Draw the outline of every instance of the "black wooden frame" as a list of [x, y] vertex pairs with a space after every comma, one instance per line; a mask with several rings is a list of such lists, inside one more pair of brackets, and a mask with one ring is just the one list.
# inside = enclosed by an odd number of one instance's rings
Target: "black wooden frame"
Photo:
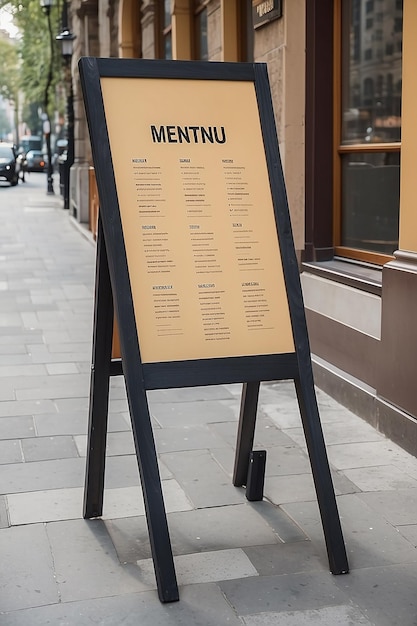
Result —
[[[109, 388], [110, 375], [124, 374], [133, 433], [143, 493], [151, 547], [159, 596], [162, 603], [178, 600], [178, 590], [146, 391], [157, 389], [242, 382], [243, 386], [233, 481], [235, 486], [245, 485], [254, 436], [260, 381], [294, 379], [316, 491], [331, 571], [338, 574], [348, 572], [348, 563], [320, 421], [314, 385], [308, 336], [298, 268], [292, 236], [289, 212], [276, 132], [266, 64], [171, 61], [151, 61], [135, 59], [102, 59], [86, 57], [80, 60], [79, 67], [99, 194], [100, 210], [97, 246], [96, 284], [86, 477], [84, 499], [84, 517], [89, 518], [102, 515]], [[136, 325], [118, 200], [100, 81], [104, 77], [247, 81], [254, 83], [261, 126], [295, 347], [294, 353], [153, 363], [142, 363]], [[122, 361], [112, 360], [113, 304], [119, 329]]]

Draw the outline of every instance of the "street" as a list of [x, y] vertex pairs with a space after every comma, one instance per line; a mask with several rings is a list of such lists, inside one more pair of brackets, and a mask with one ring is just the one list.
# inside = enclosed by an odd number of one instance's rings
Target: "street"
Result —
[[[9, 183], [3, 180], [0, 180], [0, 205], [3, 206], [7, 205], [14, 206], [15, 202], [21, 203], [23, 198], [30, 198], [32, 192], [40, 193], [44, 187], [46, 196], [47, 188], [47, 176], [46, 172], [30, 172], [25, 174], [25, 182], [22, 182], [21, 178], [19, 178], [19, 182], [17, 186], [11, 187]], [[55, 172], [54, 177], [54, 190], [57, 201], [61, 200], [59, 184], [59, 176]]]

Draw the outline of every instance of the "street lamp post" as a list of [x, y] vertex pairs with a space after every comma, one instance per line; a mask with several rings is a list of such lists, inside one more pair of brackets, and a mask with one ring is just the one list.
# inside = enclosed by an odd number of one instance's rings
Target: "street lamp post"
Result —
[[65, 63], [67, 88], [67, 153], [65, 161], [61, 165], [63, 169], [63, 184], [64, 208], [69, 210], [70, 200], [70, 169], [74, 162], [74, 101], [71, 62], [73, 51], [73, 44], [75, 37], [70, 30], [68, 24], [67, 2], [64, 0], [62, 12], [62, 32], [55, 38], [60, 42], [62, 56]]
[[47, 194], [54, 194], [53, 181], [53, 170], [51, 146], [51, 127], [48, 110], [49, 100], [49, 89], [52, 82], [53, 62], [54, 55], [53, 40], [50, 15], [53, 0], [40, 0], [41, 7], [47, 17], [48, 29], [50, 44], [50, 60], [48, 73], [44, 96], [44, 110], [45, 116], [43, 124], [43, 130], [45, 137], [47, 152], [48, 163], [47, 164]]

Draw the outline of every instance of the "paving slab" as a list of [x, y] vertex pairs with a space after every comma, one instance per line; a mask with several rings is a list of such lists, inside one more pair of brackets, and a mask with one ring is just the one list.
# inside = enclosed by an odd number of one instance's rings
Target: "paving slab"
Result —
[[21, 462], [23, 461], [22, 447], [20, 441], [15, 439], [10, 440], [0, 440], [0, 464], [9, 464]]
[[197, 449], [207, 449], [220, 447], [225, 444], [224, 440], [217, 434], [210, 429], [206, 424], [199, 425], [188, 425], [183, 427], [163, 428], [156, 430], [155, 435], [156, 448], [159, 453], [176, 452]]
[[78, 452], [72, 436], [55, 436], [45, 437], [27, 438], [22, 441], [21, 445], [25, 462], [39, 461], [57, 459], [79, 457]]
[[240, 383], [230, 387], [224, 385], [208, 386], [200, 386], [185, 388], [164, 389], [156, 390], [152, 390], [147, 393], [150, 404], [157, 403], [172, 403], [214, 401], [220, 401], [234, 399], [237, 393], [232, 393], [231, 388], [240, 391], [242, 386]]
[[39, 330], [22, 328], [19, 326], [10, 326], [12, 327], [0, 328], [0, 346], [10, 346], [14, 347], [19, 346], [24, 346], [27, 344], [43, 343], [43, 333]]
[[[270, 547], [276, 543], [282, 543], [278, 535], [280, 527], [275, 532], [250, 503], [238, 505], [172, 512], [172, 506], [168, 516], [168, 522], [173, 554], [178, 555], [204, 551], [211, 551], [263, 545]], [[148, 533], [145, 519], [140, 517], [124, 518], [119, 517], [105, 522], [117, 551], [121, 562], [132, 562], [151, 557], [150, 551]]]
[[[195, 584], [237, 579], [258, 576], [258, 573], [242, 549], [230, 549], [228, 550], [219, 550], [201, 553], [197, 553], [174, 556], [174, 563], [177, 579], [179, 585]], [[156, 587], [154, 568], [152, 559], [147, 559], [136, 562], [141, 575], [141, 579]]]
[[337, 469], [346, 469], [371, 467], [381, 465], [381, 458], [387, 464], [391, 463], [395, 464], [396, 460], [404, 454], [395, 444], [386, 439], [378, 441], [369, 441], [353, 443], [334, 445], [328, 447], [328, 455], [330, 463]]
[[0, 417], [0, 439], [4, 440], [9, 438], [12, 439], [16, 438], [33, 437], [35, 431], [34, 420], [32, 416], [18, 416], [14, 417]]
[[[328, 447], [333, 445], [351, 443], [362, 443], [368, 441], [384, 441], [385, 437], [362, 419], [353, 429], [351, 420], [343, 420], [342, 418], [330, 421], [326, 421], [321, 414], [321, 420], [326, 446]], [[287, 428], [282, 431], [305, 451], [306, 447], [304, 432], [301, 426], [299, 427]]]
[[46, 373], [45, 365], [39, 364], [26, 364], [22, 365], [0, 365], [0, 378], [3, 378], [21, 376], [25, 377], [42, 375]]
[[[145, 510], [141, 487], [131, 487], [106, 489], [104, 493], [104, 504], [103, 519], [113, 519], [117, 517], [132, 517], [145, 514]], [[167, 512], [176, 511], [183, 511], [190, 510], [192, 506], [187, 496], [179, 484], [173, 479], [162, 480], [161, 485], [164, 498], [165, 508]]]
[[[16, 399], [20, 401], [46, 399], [54, 399], [63, 398], [82, 397], [88, 395], [89, 384], [84, 377], [78, 377], [77, 383], [73, 382], [71, 384], [63, 383], [55, 377], [49, 376], [47, 388], [29, 388], [16, 390]], [[61, 365], [65, 365], [69, 361], [75, 361], [82, 360], [78, 356], [70, 355], [59, 360]], [[50, 364], [55, 360], [48, 357], [45, 362]]]
[[313, 480], [311, 473], [305, 474], [298, 474], [275, 476], [266, 476], [264, 490], [266, 497], [272, 502], [277, 505], [281, 505], [285, 503], [296, 502], [304, 502], [317, 499], [316, 493]]
[[393, 493], [390, 491], [379, 491], [359, 494], [358, 497], [379, 514], [379, 516], [388, 521], [394, 526], [412, 524], [417, 521], [417, 488], [411, 489], [398, 489]]
[[247, 626], [354, 626], [373, 626], [358, 608], [349, 605], [348, 606], [327, 607], [317, 610], [295, 611], [287, 611], [280, 613], [269, 612], [251, 616], [244, 616], [243, 623]]
[[85, 460], [80, 458], [72, 458], [68, 459], [63, 459], [3, 465], [0, 474], [0, 494], [36, 491], [69, 487], [76, 487], [84, 485], [84, 478]]
[[[83, 397], [67, 398], [62, 398], [54, 399], [54, 404], [58, 413], [72, 413], [83, 412], [84, 416], [88, 416], [88, 407], [89, 405], [87, 396]], [[52, 411], [43, 411], [43, 413], [49, 413]]]
[[266, 476], [270, 477], [274, 476], [293, 475], [311, 473], [311, 468], [308, 456], [297, 446], [292, 443], [282, 446], [273, 446], [268, 449], [266, 461]]
[[2, 380], [2, 384], [10, 384], [15, 390], [36, 389], [45, 389], [46, 391], [59, 385], [71, 388], [80, 385], [82, 389], [86, 389], [86, 384], [85, 376], [81, 376], [80, 374], [63, 374], [54, 376], [50, 376], [44, 368], [40, 375], [33, 376], [19, 376], [15, 375]]
[[[293, 441], [281, 430], [277, 428], [269, 418], [257, 415], [254, 443], [254, 447], [258, 448], [276, 446], [293, 445]], [[237, 424], [234, 422], [220, 422], [208, 424], [208, 428], [213, 432], [220, 436], [225, 442], [234, 448], [236, 444], [237, 434]]]
[[344, 475], [363, 492], [378, 491], [394, 491], [408, 489], [417, 489], [417, 480], [401, 470], [393, 464], [389, 465], [381, 465], [370, 467], [364, 472], [363, 468], [358, 468], [344, 471]]
[[9, 366], [16, 365], [22, 365], [29, 364], [33, 363], [32, 355], [25, 350], [25, 353], [11, 354], [10, 352], [7, 354], [0, 354], [0, 366], [7, 365], [5, 366], [11, 365]]
[[202, 450], [191, 450], [184, 452], [162, 454], [161, 458], [183, 487], [188, 496], [196, 507], [206, 507], [240, 503], [244, 501], [244, 494], [239, 490], [231, 485], [228, 477], [214, 460], [208, 451]]
[[213, 459], [224, 472], [228, 476], [229, 484], [232, 484], [232, 480], [234, 468], [235, 455], [234, 448], [224, 446], [220, 448], [211, 448], [210, 453]]
[[52, 375], [69, 374], [74, 374], [78, 373], [78, 369], [76, 364], [72, 362], [64, 362], [62, 363], [46, 363], [46, 367], [48, 374]]
[[81, 486], [76, 488], [58, 489], [51, 489], [43, 491], [9, 494], [5, 496], [10, 520], [10, 525], [15, 526], [45, 522], [65, 520], [82, 518], [83, 508], [83, 496], [84, 490]]
[[150, 402], [150, 413], [159, 424], [165, 428], [201, 424], [207, 424], [213, 422], [237, 421], [238, 417], [238, 407], [235, 401], [224, 401], [222, 402], [210, 400], [196, 402], [195, 404], [191, 401], [170, 403], [171, 402]]
[[[375, 510], [362, 501], [360, 494], [338, 496], [337, 501], [349, 562], [351, 569], [369, 568], [402, 563], [414, 563], [417, 572], [417, 550], [412, 548], [407, 540], [385, 519]], [[318, 547], [323, 545], [323, 533], [317, 503], [312, 502], [284, 504], [284, 509], [303, 529], [307, 535]]]
[[306, 572], [308, 573], [293, 574], [278, 576], [265, 576], [254, 578], [220, 582], [219, 585], [226, 598], [238, 614], [242, 616], [264, 612], [276, 612], [293, 610], [307, 610], [318, 609], [330, 606], [345, 605], [349, 603], [347, 594], [337, 586], [333, 576], [327, 572]]
[[71, 602], [79, 600], [125, 594], [149, 589], [150, 585], [142, 581], [138, 568], [130, 565], [121, 566], [115, 550], [104, 524], [101, 520], [75, 520], [71, 521], [54, 522], [47, 524], [46, 530], [54, 557], [56, 580], [62, 602]]
[[0, 353], [1, 363], [3, 364], [4, 359], [7, 363], [7, 359], [2, 358], [6, 355], [17, 355], [28, 354], [25, 345], [21, 344], [8, 344], [4, 345], [0, 343]]
[[257, 571], [261, 576], [267, 576], [298, 573], [312, 571], [324, 571], [328, 572], [329, 567], [327, 559], [323, 558], [323, 551], [317, 549], [317, 547], [309, 541], [305, 540], [294, 543], [278, 543], [275, 545], [262, 545], [243, 548], [245, 552]]
[[[54, 565], [50, 546], [45, 528], [41, 523], [13, 528], [0, 528], [0, 578], [1, 582], [0, 601], [0, 611], [10, 611], [56, 603], [60, 600], [54, 573]], [[0, 624], [4, 617], [0, 615]]]
[[[106, 459], [105, 484], [106, 488], [110, 489], [140, 485], [138, 463], [136, 455], [115, 456], [111, 456]], [[163, 461], [159, 463], [160, 478], [165, 479], [172, 478], [172, 474]]]
[[414, 564], [398, 564], [387, 567], [378, 567], [353, 571], [349, 576], [337, 577], [336, 583], [362, 611], [372, 624], [379, 626], [414, 626], [417, 622], [417, 568]]
[[55, 409], [55, 404], [50, 400], [36, 399], [34, 400], [18, 400], [0, 403], [0, 418], [5, 417], [32, 415], [49, 412], [53, 412]]
[[18, 611], [1, 615], [3, 626], [44, 626], [49, 623], [76, 626], [90, 626], [95, 623], [101, 626], [163, 626], [242, 626], [242, 622], [236, 615], [217, 586], [212, 583], [180, 587], [180, 602], [165, 604], [160, 603], [154, 591], [132, 594], [127, 593], [117, 596], [58, 604], [25, 611]]
[[[34, 416], [34, 422], [36, 427], [36, 431], [39, 436], [51, 436], [66, 435], [87, 434], [88, 428], [88, 411], [69, 411], [43, 414]], [[108, 424], [108, 432], [128, 430], [129, 428], [127, 420], [123, 415], [117, 414], [110, 414]]]
[[7, 388], [4, 384], [0, 390], [0, 402], [6, 401], [10, 401], [15, 399], [15, 395], [14, 391], [11, 387], [7, 386]]

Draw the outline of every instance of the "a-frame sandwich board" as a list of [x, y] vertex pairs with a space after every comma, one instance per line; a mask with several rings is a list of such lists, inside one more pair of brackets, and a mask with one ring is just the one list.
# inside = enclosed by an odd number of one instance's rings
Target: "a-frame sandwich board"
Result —
[[[243, 388], [233, 482], [238, 486], [245, 484], [254, 434], [260, 381], [294, 379], [323, 527], [330, 567], [334, 575], [348, 572], [347, 558], [316, 400], [306, 321], [266, 66], [261, 64], [85, 58], [80, 59], [79, 66], [99, 195], [100, 211], [97, 254], [95, 312], [84, 516], [88, 518], [102, 515], [109, 384], [111, 374], [124, 375], [159, 596], [162, 602], [176, 601], [179, 597], [147, 397], [148, 390], [242, 382]], [[110, 359], [114, 306], [120, 336], [121, 362]]]

